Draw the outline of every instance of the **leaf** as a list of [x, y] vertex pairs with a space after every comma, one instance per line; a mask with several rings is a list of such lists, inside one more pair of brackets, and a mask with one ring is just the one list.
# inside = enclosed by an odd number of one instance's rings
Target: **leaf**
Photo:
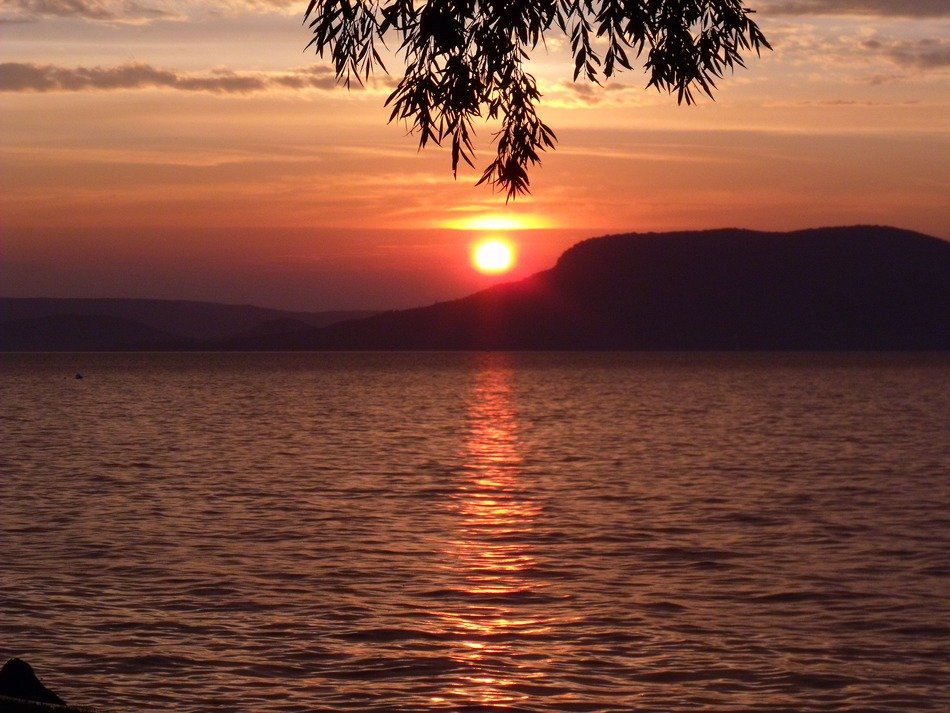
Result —
[[677, 103], [694, 104], [697, 91], [712, 98], [725, 69], [745, 66], [742, 54], [772, 48], [742, 0], [492, 0], [477, 3], [466, 0], [308, 0], [303, 17], [312, 35], [304, 48], [319, 57], [329, 56], [338, 80], [348, 87], [352, 80], [362, 85], [376, 69], [387, 71], [375, 42], [394, 35], [406, 66], [403, 76], [385, 100], [390, 122], [401, 121], [416, 138], [420, 149], [450, 139], [451, 168], [454, 176], [462, 162], [474, 167], [471, 122], [477, 117], [502, 121], [502, 129], [494, 135], [496, 154], [477, 182], [505, 192], [507, 201], [529, 191], [528, 167], [539, 164], [541, 151], [555, 148], [557, 135], [536, 116], [541, 96], [534, 78], [523, 70], [530, 50], [545, 42], [548, 32], [566, 35], [572, 55], [574, 81], [583, 77], [593, 84], [633, 66], [627, 50], [631, 49], [649, 76], [645, 87], [674, 94]]

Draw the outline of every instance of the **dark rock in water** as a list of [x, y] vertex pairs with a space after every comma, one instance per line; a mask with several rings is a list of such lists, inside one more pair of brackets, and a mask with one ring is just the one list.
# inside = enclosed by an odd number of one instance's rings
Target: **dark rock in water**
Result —
[[82, 374], [78, 372], [77, 371], [74, 378], [78, 380], [78, 379], [82, 379], [84, 378]]
[[11, 658], [0, 670], [0, 695], [31, 701], [61, 705], [66, 705], [62, 699], [43, 685], [37, 677], [29, 664], [18, 658]]

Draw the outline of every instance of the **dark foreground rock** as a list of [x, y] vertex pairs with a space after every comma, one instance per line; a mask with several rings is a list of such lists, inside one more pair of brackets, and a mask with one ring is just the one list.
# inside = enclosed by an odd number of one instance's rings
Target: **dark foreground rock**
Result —
[[29, 664], [18, 658], [11, 658], [0, 670], [0, 696], [29, 701], [59, 705], [66, 705], [62, 699], [42, 684]]
[[48, 703], [43, 703], [15, 698], [11, 698], [0, 695], [0, 713], [95, 713], [94, 711]]

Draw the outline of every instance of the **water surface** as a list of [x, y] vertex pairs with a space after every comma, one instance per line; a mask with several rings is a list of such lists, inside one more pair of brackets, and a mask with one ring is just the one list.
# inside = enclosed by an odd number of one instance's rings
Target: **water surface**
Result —
[[67, 701], [117, 711], [666, 711], [950, 711], [950, 435], [950, 358], [922, 355], [407, 354], [0, 354], [0, 657], [23, 656]]

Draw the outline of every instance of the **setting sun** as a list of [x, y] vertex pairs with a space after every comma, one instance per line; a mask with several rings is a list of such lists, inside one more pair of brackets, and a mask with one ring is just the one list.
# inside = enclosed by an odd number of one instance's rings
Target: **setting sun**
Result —
[[512, 245], [506, 241], [499, 239], [489, 239], [475, 245], [472, 255], [472, 261], [475, 268], [481, 272], [489, 274], [496, 274], [508, 271], [514, 265], [514, 251]]

